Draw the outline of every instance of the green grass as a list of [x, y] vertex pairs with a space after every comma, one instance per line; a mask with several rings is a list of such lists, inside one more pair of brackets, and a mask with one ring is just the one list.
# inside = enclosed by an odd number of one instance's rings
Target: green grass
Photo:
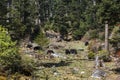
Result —
[[[46, 75], [48, 75], [47, 78], [48, 76], [48, 80], [98, 80], [96, 79], [91, 78], [91, 76], [94, 69], [95, 71], [94, 66], [94, 61], [85, 60], [87, 59], [85, 58], [87, 54], [88, 54], [86, 49], [87, 49], [86, 45], [85, 47], [83, 42], [79, 42], [75, 41], [77, 42], [64, 42], [64, 45], [66, 45], [65, 48], [69, 48], [80, 49], [82, 48], [86, 50], [84, 51], [78, 51], [78, 54], [76, 55], [67, 55], [67, 59], [63, 61], [65, 61], [67, 64], [69, 61], [69, 65], [55, 67], [55, 70], [52, 69], [54, 68], [49, 67], [51, 68], [46, 68], [46, 66], [43, 70], [42, 68], [42, 71], [46, 71], [47, 72], [42, 75], [42, 73], [40, 73], [40, 76], [44, 76], [45, 77], [43, 77], [39, 80], [43, 80], [41, 79], [45, 80], [46, 76], [45, 78]], [[107, 74], [108, 74], [106, 78], [107, 79], [101, 79], [104, 80], [114, 80], [118, 74], [113, 73], [115, 72], [108, 71], [114, 67], [114, 65], [113, 67], [114, 62], [108, 62], [110, 63], [105, 63], [105, 64], [108, 69], [106, 69]], [[61, 61], [61, 59], [56, 58], [53, 60], [48, 60], [46, 61], [44, 60], [45, 63], [57, 63]], [[81, 73], [84, 72], [83, 74]], [[61, 52], [63, 52], [62, 50]], [[58, 51], [59, 53], [59, 50]]]
[[[61, 55], [68, 57], [65, 59], [58, 58], [46, 59], [42, 59], [37, 61], [44, 64], [45, 65], [40, 65], [41, 69], [39, 69], [35, 71], [33, 76], [36, 76], [36, 79], [34, 80], [37, 80], [38, 77], [38, 80], [98, 80], [96, 79], [91, 78], [92, 73], [94, 69], [94, 61], [91, 61], [87, 60], [86, 55], [88, 54], [87, 52], [87, 48], [88, 47], [84, 46], [84, 43], [79, 41], [74, 41], [72, 42], [60, 42], [55, 44], [57, 44], [65, 46], [64, 48], [59, 50], [54, 50], [57, 52], [63, 54]], [[115, 78], [120, 74], [116, 74], [112, 71], [109, 70], [113, 68], [114, 68], [114, 62], [108, 62], [110, 63], [105, 63], [105, 64], [107, 68], [107, 69], [104, 70], [106, 71], [108, 75], [107, 75], [106, 79], [101, 79], [104, 80], [115, 80]], [[82, 49], [80, 48], [86, 49], [83, 51], [78, 51], [78, 54], [76, 55], [65, 55], [64, 50], [66, 48]], [[49, 67], [45, 66], [47, 65], [52, 65]], [[62, 59], [62, 63], [61, 61]]]

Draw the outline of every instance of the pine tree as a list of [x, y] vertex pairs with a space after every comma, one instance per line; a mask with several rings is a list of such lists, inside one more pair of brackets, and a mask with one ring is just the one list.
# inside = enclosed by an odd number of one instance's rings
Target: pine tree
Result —
[[7, 21], [6, 17], [7, 13], [6, 1], [5, 0], [1, 0], [0, 3], [0, 23], [1, 25], [5, 25], [6, 19]]

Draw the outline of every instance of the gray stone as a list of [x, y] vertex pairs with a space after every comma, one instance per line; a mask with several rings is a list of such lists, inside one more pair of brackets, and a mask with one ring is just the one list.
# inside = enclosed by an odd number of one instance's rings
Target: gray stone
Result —
[[106, 72], [102, 70], [98, 69], [94, 71], [91, 77], [98, 78], [100, 79], [101, 78], [106, 76]]

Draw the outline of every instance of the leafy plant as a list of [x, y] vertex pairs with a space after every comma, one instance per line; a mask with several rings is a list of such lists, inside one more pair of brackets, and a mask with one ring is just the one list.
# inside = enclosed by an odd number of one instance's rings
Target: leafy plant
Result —
[[98, 32], [97, 30], [91, 30], [89, 34], [92, 34], [89, 36], [93, 39], [98, 38], [99, 37]]
[[20, 65], [21, 67], [21, 71], [19, 72], [23, 74], [27, 76], [33, 75], [32, 74], [35, 68], [35, 63], [33, 58], [29, 56], [24, 54], [25, 55], [21, 55], [22, 57], [21, 61], [22, 61]]
[[119, 47], [120, 37], [120, 26], [115, 26], [113, 29], [110, 39], [110, 42], [113, 46], [114, 47], [117, 49]]
[[50, 41], [46, 38], [45, 33], [44, 35], [41, 31], [34, 40], [34, 42], [39, 44], [40, 46], [44, 46], [48, 44], [49, 42]]
[[77, 30], [74, 32], [73, 33], [73, 39], [78, 40], [80, 40], [84, 33], [81, 32], [83, 31]]
[[101, 52], [100, 50], [98, 54], [101, 60], [102, 58], [104, 62], [110, 62], [111, 60], [111, 58], [110, 58], [108, 53], [104, 50], [101, 50]]
[[13, 72], [14, 72], [18, 71], [19, 65], [21, 61], [20, 60], [21, 58], [19, 54], [18, 53], [18, 48], [16, 46], [16, 42], [13, 42], [11, 39], [10, 35], [8, 33], [7, 29], [6, 29], [1, 26], [0, 27], [0, 63], [5, 69], [10, 70]]
[[91, 52], [89, 52], [88, 57], [88, 59], [95, 59], [95, 53]]

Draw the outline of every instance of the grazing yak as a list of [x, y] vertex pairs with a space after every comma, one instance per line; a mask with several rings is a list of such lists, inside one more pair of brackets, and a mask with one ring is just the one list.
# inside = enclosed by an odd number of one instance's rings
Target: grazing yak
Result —
[[47, 50], [47, 54], [50, 54], [55, 53], [53, 50]]
[[65, 51], [66, 56], [68, 54], [77, 54], [77, 50], [75, 49], [69, 49], [71, 50], [67, 49]]
[[89, 45], [89, 42], [87, 40], [84, 45], [87, 46]]
[[75, 49], [70, 49], [70, 53], [73, 54], [77, 54], [77, 50]]
[[39, 45], [35, 43], [30, 43], [28, 44], [27, 44], [26, 48], [29, 48], [35, 50], [42, 50], [42, 47]]
[[66, 49], [65, 52], [65, 54], [70, 54], [70, 50], [68, 49]]

